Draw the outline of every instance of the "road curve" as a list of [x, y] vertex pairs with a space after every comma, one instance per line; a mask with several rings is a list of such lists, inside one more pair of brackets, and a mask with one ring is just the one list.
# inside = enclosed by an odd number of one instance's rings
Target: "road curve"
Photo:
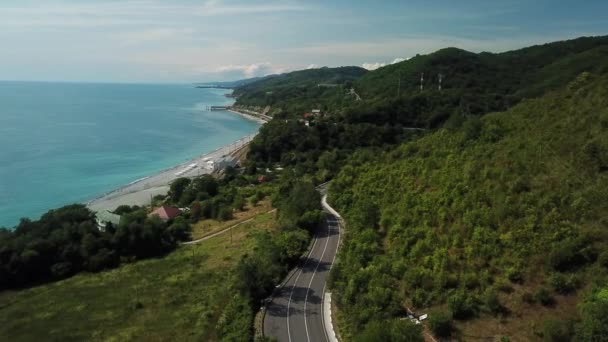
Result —
[[264, 318], [264, 336], [276, 338], [280, 342], [306, 342], [335, 341], [335, 337], [330, 339], [326, 330], [323, 314], [323, 303], [326, 281], [331, 267], [334, 263], [340, 240], [340, 232], [339, 217], [329, 211], [325, 209], [326, 218], [324, 223], [314, 233], [312, 247], [307, 255], [303, 257], [299, 264], [290, 274], [282, 285], [277, 288], [271, 300], [266, 306], [266, 310]]

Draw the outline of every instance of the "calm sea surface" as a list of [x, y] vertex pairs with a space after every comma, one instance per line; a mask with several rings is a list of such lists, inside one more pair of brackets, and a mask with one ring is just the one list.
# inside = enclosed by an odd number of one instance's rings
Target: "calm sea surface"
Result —
[[169, 167], [232, 142], [257, 130], [260, 125], [228, 112], [206, 112], [204, 106], [230, 104], [231, 100], [225, 97], [226, 91], [213, 89], [197, 89], [190, 85], [76, 84], [63, 83], [0, 82], [0, 227], [14, 227], [22, 216], [36, 219], [49, 209], [75, 202], [84, 202], [102, 193]]

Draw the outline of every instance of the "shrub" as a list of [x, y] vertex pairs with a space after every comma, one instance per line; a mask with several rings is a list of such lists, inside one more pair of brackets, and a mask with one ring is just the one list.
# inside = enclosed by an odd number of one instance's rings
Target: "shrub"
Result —
[[393, 320], [389, 321], [373, 321], [367, 324], [363, 332], [355, 337], [353, 341], [360, 342], [395, 342], [399, 341], [418, 342], [423, 342], [424, 338], [422, 332], [422, 326], [413, 324], [410, 320]]
[[523, 281], [523, 275], [521, 269], [513, 266], [507, 269], [506, 273], [507, 277], [511, 282], [516, 283], [522, 283]]
[[483, 298], [483, 301], [484, 305], [488, 310], [490, 312], [495, 315], [500, 313], [504, 313], [505, 312], [505, 308], [500, 302], [497, 293], [494, 289], [490, 288], [485, 291]]
[[559, 273], [555, 273], [550, 276], [549, 281], [552, 287], [555, 291], [559, 293], [564, 294], [570, 293], [578, 288], [579, 284], [578, 278], [574, 274], [566, 275]]
[[466, 292], [461, 290], [451, 295], [448, 299], [448, 306], [452, 314], [455, 319], [463, 320], [468, 319], [475, 316], [478, 311], [478, 307], [477, 300]]
[[482, 122], [478, 116], [469, 116], [463, 124], [462, 128], [464, 132], [466, 140], [475, 140], [481, 135], [483, 126]]
[[581, 252], [585, 244], [583, 240], [579, 238], [580, 239], [570, 239], [557, 243], [549, 255], [549, 262], [552, 268], [557, 271], [566, 271], [574, 269], [584, 264], [589, 261]]
[[574, 333], [574, 328], [572, 322], [568, 321], [552, 320], [553, 319], [544, 321], [542, 329], [542, 336], [544, 341], [557, 342], [567, 342], [571, 341]]
[[429, 314], [429, 326], [433, 333], [439, 337], [448, 337], [451, 335], [453, 328], [452, 316], [448, 313], [439, 311]]
[[549, 291], [545, 288], [541, 288], [535, 293], [534, 297], [535, 301], [539, 301], [542, 305], [547, 306], [554, 304], [554, 299]]
[[231, 219], [232, 217], [232, 211], [230, 208], [226, 207], [221, 207], [220, 209], [219, 207], [217, 218], [221, 221], [227, 221]]
[[602, 266], [608, 268], [608, 250], [603, 252], [598, 256], [598, 263]]
[[502, 278], [498, 278], [495, 282], [495, 287], [500, 291], [506, 293], [511, 293], [513, 292], [513, 288], [510, 283], [506, 279]]
[[421, 288], [417, 288], [419, 289], [416, 289], [412, 297], [412, 303], [414, 307], [422, 307], [426, 305], [428, 299], [428, 295], [426, 291]]

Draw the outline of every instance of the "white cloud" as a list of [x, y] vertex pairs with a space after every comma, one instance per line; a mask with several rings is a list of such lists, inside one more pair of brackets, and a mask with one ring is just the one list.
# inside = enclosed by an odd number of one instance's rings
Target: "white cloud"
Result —
[[256, 63], [245, 65], [231, 65], [221, 66], [217, 68], [217, 73], [230, 74], [236, 74], [240, 73], [244, 77], [249, 78], [262, 76], [266, 76], [272, 74], [283, 72], [284, 70], [280, 68], [274, 67], [271, 63], [266, 62], [262, 63]]
[[369, 70], [375, 70], [382, 67], [386, 66], [386, 63], [381, 63], [378, 62], [374, 63], [364, 63], [362, 64], [362, 68]]
[[308, 70], [313, 69], [317, 69], [318, 67], [318, 65], [316, 64], [311, 64], [307, 66], [306, 69]]
[[389, 64], [394, 64], [402, 62], [407, 60], [410, 58], [405, 59], [407, 58], [402, 58], [398, 57], [400, 58], [396, 58]]
[[271, 13], [276, 12], [285, 12], [306, 11], [311, 9], [309, 7], [294, 3], [289, 3], [287, 4], [279, 2], [262, 4], [248, 5], [241, 4], [237, 5], [229, 5], [220, 0], [207, 0], [197, 14], [205, 16], [225, 15], [246, 14]]

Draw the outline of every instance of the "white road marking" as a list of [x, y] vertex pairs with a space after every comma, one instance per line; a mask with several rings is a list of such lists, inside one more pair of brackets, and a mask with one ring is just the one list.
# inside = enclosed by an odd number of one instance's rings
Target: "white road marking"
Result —
[[[302, 267], [300, 267], [300, 269], [292, 287], [290, 294], [289, 301], [288, 299], [287, 316], [287, 329], [289, 341], [291, 342], [290, 327], [290, 305], [295, 287], [299, 278], [302, 273]], [[307, 256], [306, 260], [303, 265], [306, 265], [311, 255], [318, 240], [317, 236], [315, 239], [308, 255]]]
[[306, 309], [308, 301], [308, 297], [310, 290], [311, 285], [313, 281], [319, 266], [322, 260], [329, 242], [330, 238], [331, 226], [327, 220], [328, 227], [327, 232], [328, 230], [328, 234], [326, 238], [326, 242], [321, 256], [314, 271], [308, 286], [305, 298], [304, 309], [304, 314], [305, 328], [308, 342], [309, 341], [310, 342], [309, 332], [308, 329], [306, 313]]

